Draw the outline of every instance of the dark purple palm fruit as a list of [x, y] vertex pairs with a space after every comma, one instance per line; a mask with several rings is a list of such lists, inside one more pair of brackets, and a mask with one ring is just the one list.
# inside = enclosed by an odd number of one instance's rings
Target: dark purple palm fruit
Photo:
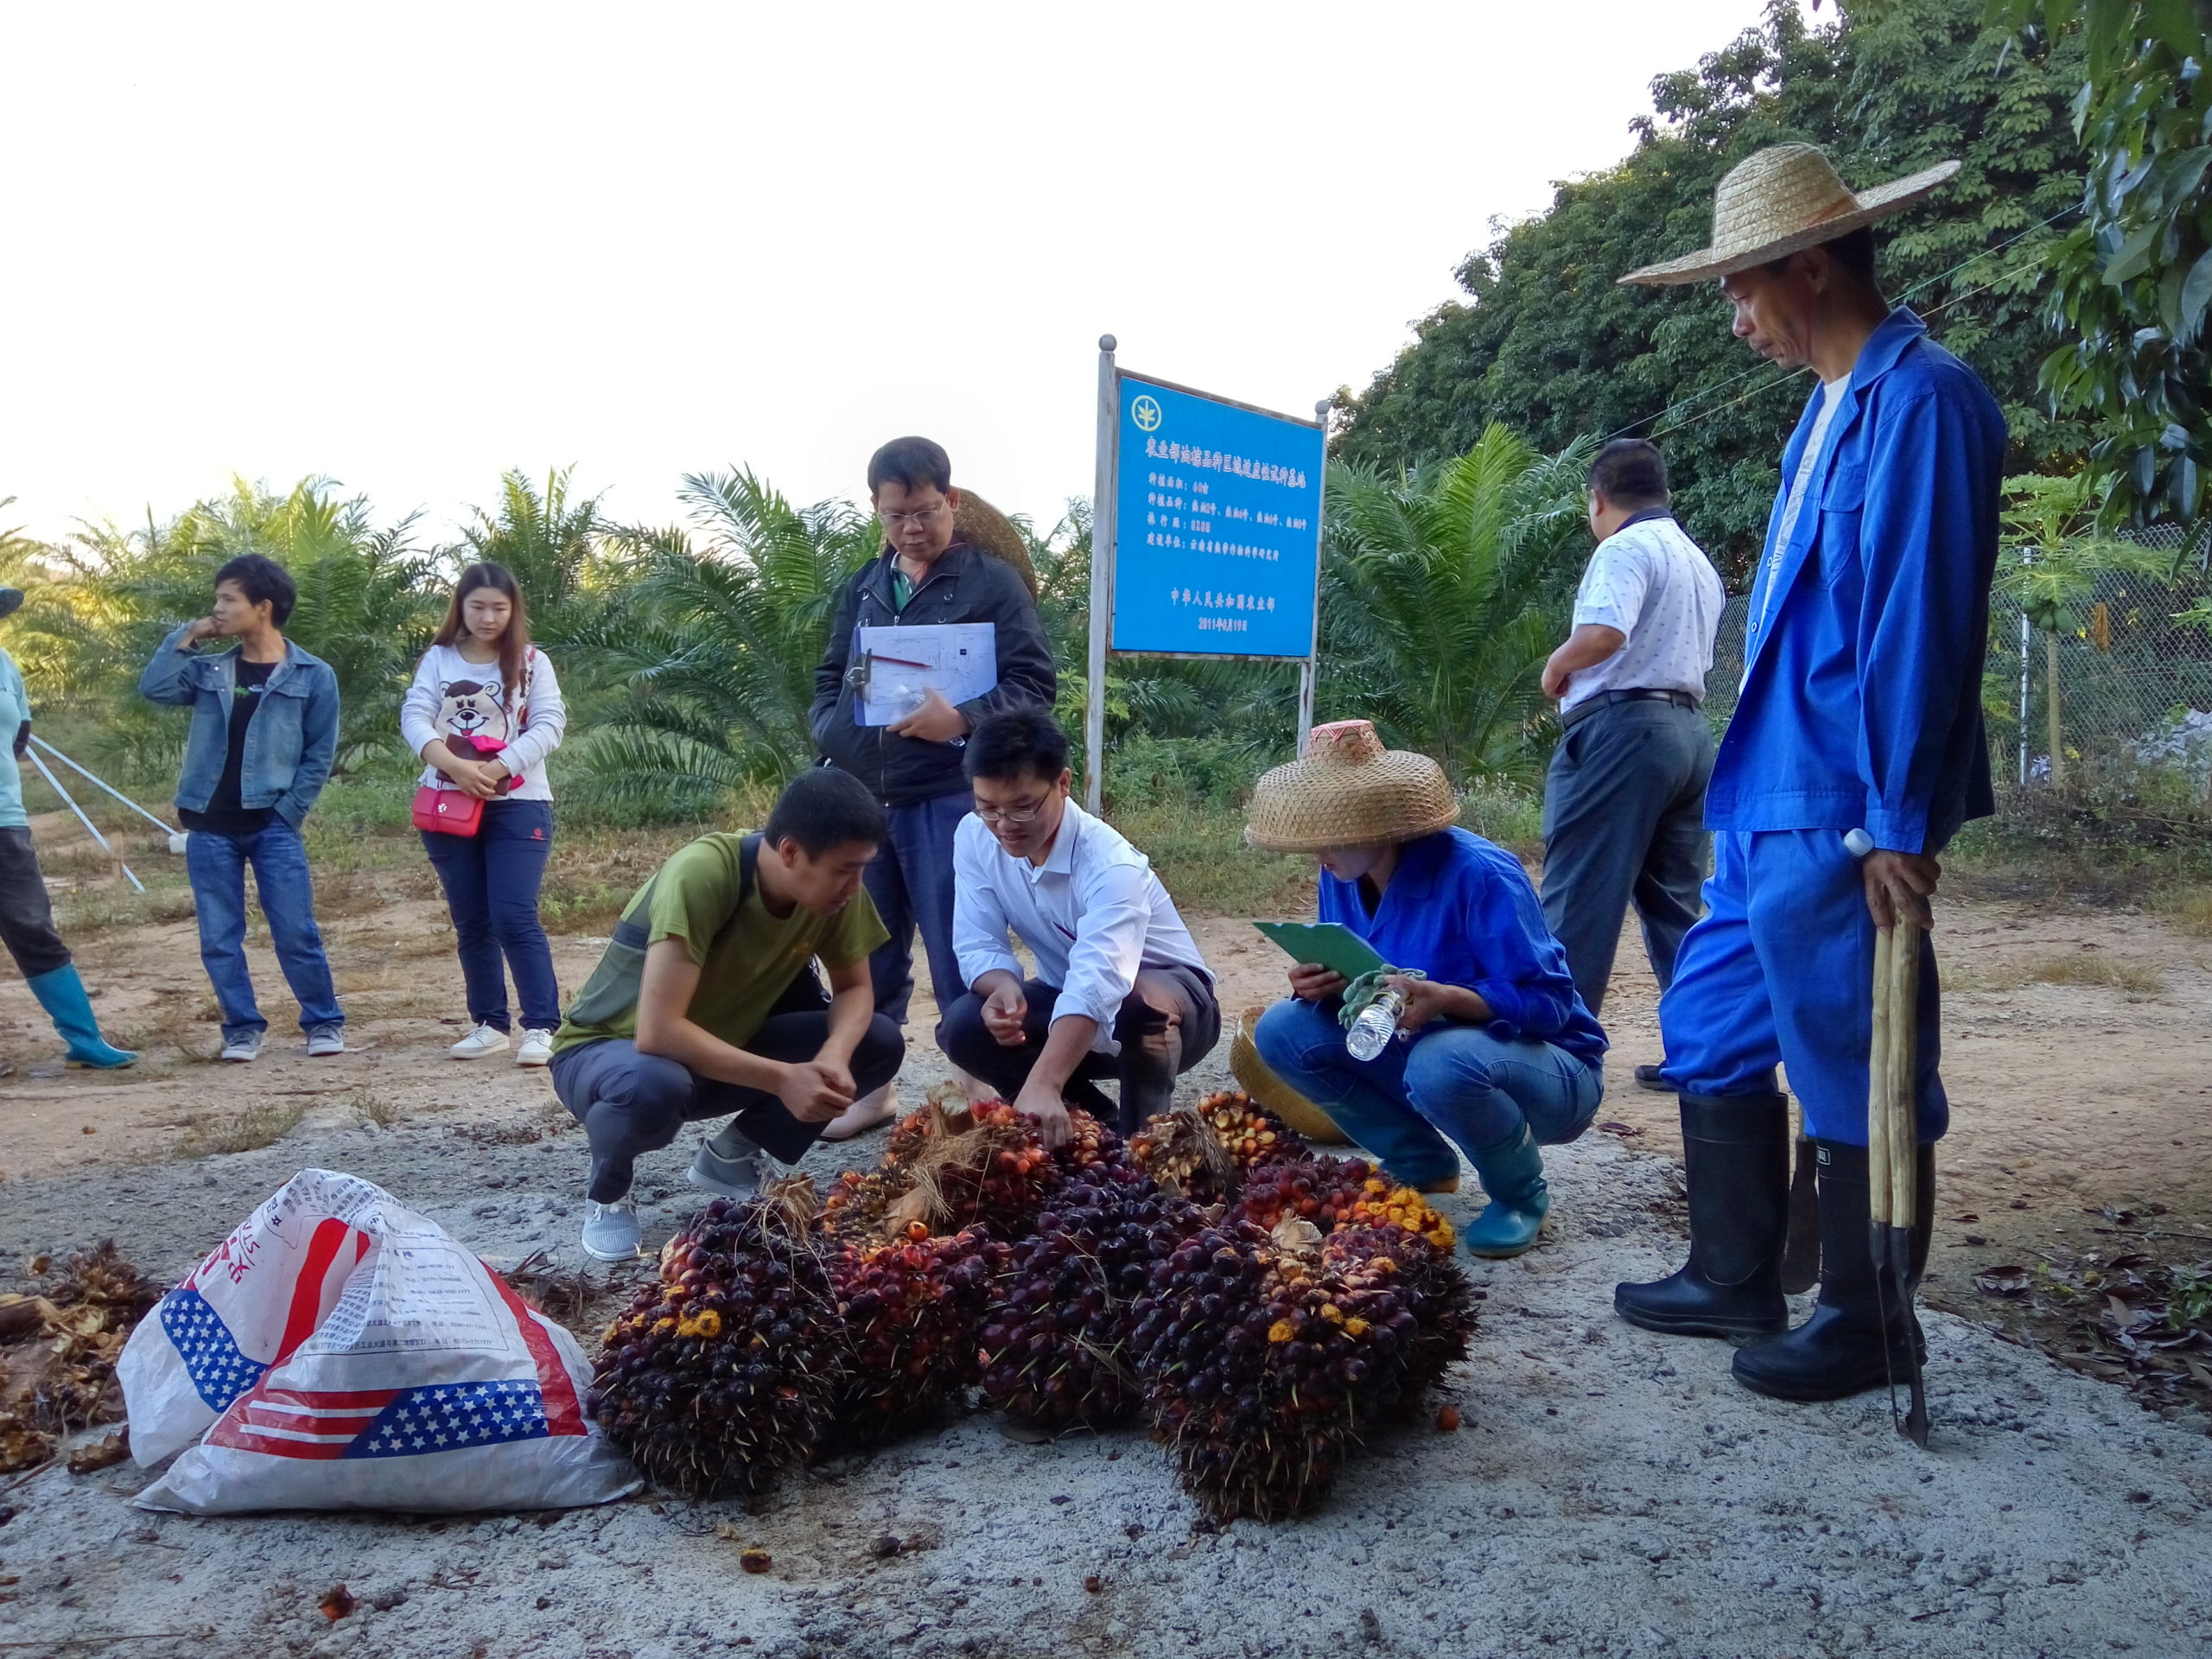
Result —
[[939, 1415], [961, 1389], [976, 1379], [976, 1342], [1007, 1246], [972, 1231], [933, 1238], [916, 1222], [905, 1240], [845, 1246], [830, 1258], [830, 1273], [844, 1323], [848, 1351], [836, 1408], [835, 1435], [842, 1441], [861, 1446], [922, 1426]]
[[995, 1298], [980, 1336], [982, 1388], [988, 1402], [1050, 1432], [1104, 1425], [1133, 1414], [1142, 1404], [1142, 1391], [1127, 1351], [1131, 1312], [1155, 1263], [1200, 1224], [1200, 1212], [1185, 1199], [1166, 1194], [1130, 1164], [1103, 1163], [1077, 1170], [1054, 1193], [1032, 1235], [1014, 1243], [998, 1279]]
[[1270, 1233], [1287, 1215], [1310, 1221], [1325, 1235], [1351, 1217], [1364, 1193], [1372, 1168], [1363, 1160], [1325, 1155], [1280, 1159], [1249, 1169], [1230, 1212]]
[[1450, 1366], [1465, 1358], [1476, 1322], [1475, 1292], [1451, 1249], [1439, 1247], [1425, 1236], [1393, 1226], [1342, 1228], [1324, 1242], [1321, 1274], [1338, 1292], [1335, 1299], [1346, 1318], [1390, 1333], [1394, 1363], [1384, 1370], [1384, 1387], [1353, 1389], [1356, 1414], [1362, 1423], [1406, 1418], [1415, 1412]]
[[844, 1366], [844, 1331], [824, 1264], [793, 1205], [773, 1196], [745, 1203], [713, 1201], [663, 1249], [659, 1283], [643, 1288], [610, 1328], [596, 1361], [588, 1410], [652, 1482], [690, 1497], [705, 1498], [756, 1494], [781, 1473], [817, 1456], [829, 1425]]

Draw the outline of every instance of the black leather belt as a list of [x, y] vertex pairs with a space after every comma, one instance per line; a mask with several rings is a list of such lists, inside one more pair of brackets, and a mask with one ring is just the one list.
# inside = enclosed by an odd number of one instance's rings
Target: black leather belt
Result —
[[1694, 713], [1700, 708], [1702, 700], [1688, 693], [1678, 690], [1654, 689], [1630, 689], [1597, 692], [1578, 703], [1562, 717], [1561, 730], [1569, 729], [1584, 719], [1607, 707], [1630, 702], [1665, 702]]

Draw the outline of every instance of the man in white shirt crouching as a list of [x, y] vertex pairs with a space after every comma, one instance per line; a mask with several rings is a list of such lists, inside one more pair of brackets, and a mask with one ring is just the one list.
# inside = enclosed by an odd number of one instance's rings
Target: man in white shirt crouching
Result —
[[[969, 991], [945, 1008], [936, 1038], [944, 1057], [1039, 1120], [1046, 1145], [1060, 1146], [1068, 1137], [1068, 1098], [1128, 1134], [1169, 1107], [1175, 1082], [1218, 1042], [1221, 1018], [1212, 976], [1147, 859], [1105, 822], [1084, 812], [1071, 800], [1067, 739], [1049, 711], [1022, 709], [987, 718], [970, 736], [964, 761], [976, 805], [956, 834], [954, 944]], [[1032, 952], [1038, 974], [1025, 980], [1009, 933]], [[1096, 1085], [1107, 1077], [1119, 1081], [1119, 1110]]]

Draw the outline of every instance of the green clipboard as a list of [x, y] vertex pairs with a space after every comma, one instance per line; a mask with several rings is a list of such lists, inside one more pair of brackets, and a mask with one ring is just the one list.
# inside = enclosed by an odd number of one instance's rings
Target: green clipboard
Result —
[[1281, 923], [1261, 921], [1253, 925], [1299, 963], [1316, 963], [1336, 972], [1349, 981], [1389, 965], [1367, 943], [1348, 927], [1338, 923]]

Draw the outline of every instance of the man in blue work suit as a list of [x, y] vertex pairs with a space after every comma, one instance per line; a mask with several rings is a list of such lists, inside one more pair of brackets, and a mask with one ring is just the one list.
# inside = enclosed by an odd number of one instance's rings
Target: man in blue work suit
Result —
[[[1901, 917], [1929, 927], [1940, 852], [1964, 821], [1993, 810], [1980, 699], [2006, 429], [1998, 406], [1970, 368], [1930, 340], [1919, 317], [1884, 300], [1874, 281], [1871, 225], [1936, 189], [1958, 169], [1953, 162], [1854, 197], [1815, 147], [1791, 143], [1758, 152], [1720, 182], [1712, 248], [1624, 276], [1625, 283], [1675, 283], [1718, 277], [1734, 309], [1734, 333], [1777, 365], [1810, 367], [1821, 380], [1783, 455], [1782, 482], [1751, 597], [1744, 684], [1712, 774], [1707, 815], [1717, 841], [1706, 918], [1688, 933], [1661, 1010], [1668, 1080], [1680, 1093], [1691, 1226], [1689, 1262], [1667, 1280], [1617, 1287], [1616, 1309], [1630, 1323], [1661, 1332], [1752, 1340], [1732, 1361], [1738, 1382], [1777, 1398], [1827, 1401], [1883, 1385], [1921, 1335], [1905, 1302], [1878, 1298], [1869, 1241], [1867, 1106], [1874, 939]], [[1788, 1111], [1776, 1066], [1784, 1066], [1815, 1151], [1821, 1267], [1817, 1309], [1790, 1331], [1779, 1275], [1787, 1216]], [[1918, 1212], [1912, 1223], [1911, 1284], [1924, 1268], [1932, 1217], [1933, 1145], [1948, 1122], [1938, 1063], [1938, 986], [1930, 950], [1922, 963], [1917, 1020]]]

